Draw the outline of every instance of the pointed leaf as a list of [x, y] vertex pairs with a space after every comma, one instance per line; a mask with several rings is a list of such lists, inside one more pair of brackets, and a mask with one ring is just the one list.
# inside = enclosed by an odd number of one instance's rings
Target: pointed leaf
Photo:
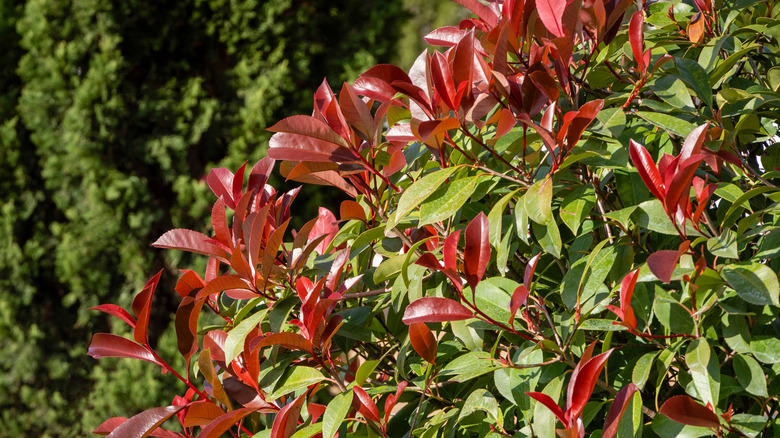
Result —
[[156, 241], [151, 245], [157, 248], [177, 249], [215, 257], [223, 261], [227, 262], [229, 256], [222, 248], [215, 244], [210, 242], [210, 238], [201, 233], [186, 229], [174, 229], [165, 233]]
[[233, 188], [234, 175], [229, 169], [223, 168], [212, 168], [207, 177], [207, 183], [217, 198], [222, 198], [225, 202], [226, 205], [234, 210], [238, 199], [234, 199]]
[[633, 56], [637, 63], [639, 72], [644, 76], [648, 66], [646, 65], [643, 53], [644, 35], [643, 31], [644, 21], [644, 12], [640, 10], [634, 13], [629, 24], [629, 40]]
[[351, 408], [353, 397], [353, 392], [350, 391], [338, 394], [328, 405], [323, 416], [322, 434], [323, 438], [333, 438], [338, 432], [338, 430]]
[[613, 350], [610, 350], [592, 358], [581, 368], [576, 376], [572, 376], [572, 380], [569, 386], [573, 385], [572, 400], [569, 401], [571, 406], [567, 413], [569, 420], [579, 418], [594, 389], [600, 374]]
[[114, 304], [105, 304], [90, 308], [87, 310], [97, 310], [119, 318], [130, 326], [134, 328], [136, 324], [136, 321], [126, 310], [119, 306]]
[[541, 403], [546, 407], [565, 425], [567, 424], [565, 418], [564, 413], [560, 407], [555, 402], [551, 397], [546, 394], [537, 392], [526, 392], [525, 394], [531, 397]]
[[273, 333], [263, 338], [254, 348], [261, 348], [274, 345], [279, 345], [294, 351], [301, 350], [313, 355], [311, 343], [305, 338], [299, 334], [288, 332], [283, 332], [281, 333]]
[[210, 423], [225, 413], [222, 409], [212, 402], [203, 400], [194, 402], [189, 405], [188, 409], [183, 421], [183, 427], [203, 426]]
[[298, 421], [306, 394], [302, 394], [291, 403], [284, 406], [277, 414], [272, 427], [270, 438], [288, 438], [293, 435], [298, 425]]
[[669, 283], [671, 280], [673, 272], [677, 264], [679, 257], [679, 252], [674, 250], [659, 250], [649, 256], [647, 260], [647, 264], [651, 272], [659, 279], [665, 283]]
[[424, 322], [438, 322], [455, 321], [469, 319], [473, 317], [472, 312], [467, 308], [458, 302], [451, 299], [438, 297], [423, 297], [416, 300], [406, 307], [403, 318], [403, 322], [408, 325], [410, 324]]
[[323, 140], [310, 136], [285, 132], [280, 132], [273, 135], [269, 141], [268, 157], [278, 160], [325, 162], [349, 163], [357, 161], [356, 157], [350, 150], [335, 143]]
[[493, 10], [476, 0], [454, 0], [455, 2], [460, 4], [468, 9], [475, 14], [482, 20], [491, 28], [496, 26], [498, 22], [498, 18]]
[[163, 423], [187, 406], [185, 404], [180, 406], [174, 406], [160, 407], [147, 410], [132, 417], [115, 428], [108, 436], [110, 438], [144, 438], [148, 436]]
[[610, 408], [605, 422], [605, 426], [602, 438], [613, 438], [617, 432], [620, 421], [624, 412], [632, 398], [635, 392], [639, 391], [639, 388], [633, 383], [629, 383], [620, 390], [616, 396]]
[[353, 391], [356, 398], [354, 399], [359, 405], [358, 410], [363, 416], [372, 421], [378, 423], [379, 421], [379, 414], [377, 406], [368, 394], [359, 386], [354, 386]]
[[415, 351], [425, 360], [430, 363], [435, 365], [435, 361], [438, 347], [436, 340], [430, 329], [424, 323], [420, 322], [418, 323], [413, 323], [409, 325], [409, 333], [410, 341]]
[[665, 198], [665, 190], [662, 177], [650, 155], [642, 145], [630, 140], [629, 152], [631, 160], [638, 171], [645, 184], [656, 198], [663, 201]]
[[467, 281], [473, 290], [479, 282], [484, 276], [491, 253], [489, 238], [489, 222], [484, 212], [480, 212], [471, 222], [466, 228], [465, 235], [464, 264], [464, 273]]
[[567, 4], [565, 0], [536, 0], [536, 10], [538, 13], [540, 19], [549, 32], [557, 37], [561, 37], [565, 36], [565, 31], [563, 25], [563, 17], [565, 10]]
[[669, 399], [664, 403], [658, 412], [677, 422], [687, 425], [703, 427], [717, 427], [721, 425], [718, 416], [712, 411], [706, 407], [700, 404], [687, 395], [678, 395]]
[[254, 411], [254, 409], [244, 407], [222, 414], [213, 421], [203, 428], [198, 437], [205, 438], [219, 438], [239, 421]]
[[105, 357], [119, 357], [139, 359], [160, 365], [153, 355], [143, 346], [123, 337], [114, 334], [98, 333], [94, 335], [87, 354], [95, 359], [99, 359]]

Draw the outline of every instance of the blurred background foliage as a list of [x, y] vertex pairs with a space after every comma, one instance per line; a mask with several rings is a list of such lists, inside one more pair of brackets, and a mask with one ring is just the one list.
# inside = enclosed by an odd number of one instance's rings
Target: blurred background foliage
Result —
[[[213, 165], [236, 169], [243, 161], [253, 162], [265, 155], [268, 125], [288, 115], [311, 112], [313, 91], [326, 75], [334, 89], [377, 62], [394, 62], [407, 68], [423, 47], [422, 36], [439, 24], [465, 17], [463, 9], [444, 0], [300, 0], [115, 0], [0, 0], [0, 211], [0, 401], [0, 436], [85, 436], [104, 419], [113, 416], [132, 416], [144, 407], [169, 404], [175, 379], [160, 379], [154, 366], [136, 361], [103, 360], [100, 368], [85, 352], [92, 333], [110, 329], [108, 318], [86, 309], [107, 302], [129, 305], [131, 298], [159, 268], [167, 273], [156, 297], [152, 334], [163, 356], [173, 358], [176, 344], [169, 322], [178, 300], [173, 290], [174, 273], [190, 263], [176, 254], [151, 249], [149, 244], [171, 227], [202, 229], [213, 197], [202, 179]], [[302, 193], [296, 203], [302, 220], [315, 216], [317, 205], [330, 203], [317, 190]]]

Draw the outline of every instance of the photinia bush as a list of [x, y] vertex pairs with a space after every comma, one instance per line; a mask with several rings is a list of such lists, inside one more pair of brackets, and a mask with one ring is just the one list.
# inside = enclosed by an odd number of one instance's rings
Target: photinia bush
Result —
[[[326, 80], [315, 93], [313, 114], [288, 117], [273, 126], [268, 156], [249, 169], [213, 169], [206, 179], [216, 197], [211, 216], [211, 236], [180, 228], [166, 232], [152, 246], [201, 254], [209, 260], [204, 272], [183, 270], [174, 291], [182, 297], [174, 319], [181, 358], [161, 358], [147, 341], [148, 320], [157, 292], [158, 272], [135, 298], [130, 312], [109, 303], [96, 308], [127, 323], [133, 337], [96, 333], [89, 350], [91, 356], [141, 359], [177, 376], [189, 387], [167, 406], [108, 420], [94, 432], [115, 437], [198, 437], [471, 436], [514, 437], [755, 436], [779, 433], [780, 359], [779, 208], [780, 148], [776, 144], [776, 109], [780, 106], [779, 9], [772, 3], [647, 2], [641, 9], [628, 0], [458, 1], [476, 16], [434, 31], [424, 38], [436, 49], [424, 51], [408, 72], [391, 65], [377, 65], [335, 93]], [[266, 182], [276, 169], [289, 180], [324, 186], [351, 196], [336, 213], [321, 207], [319, 215], [295, 231], [289, 227], [296, 190], [280, 194]], [[176, 430], [159, 427], [171, 418]]]

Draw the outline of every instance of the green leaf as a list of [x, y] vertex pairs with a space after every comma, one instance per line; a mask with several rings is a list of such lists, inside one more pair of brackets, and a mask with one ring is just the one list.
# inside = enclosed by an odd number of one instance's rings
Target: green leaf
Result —
[[560, 216], [565, 225], [576, 235], [582, 222], [589, 214], [595, 204], [595, 192], [592, 187], [584, 185], [575, 188], [565, 197], [561, 203], [560, 210]]
[[[557, 418], [553, 412], [541, 403], [534, 400], [530, 403], [534, 406], [533, 421], [534, 430], [539, 438], [555, 438], [557, 433], [555, 433]], [[561, 374], [556, 376], [546, 385], [542, 392], [550, 397], [557, 402], [560, 398], [561, 393], [565, 376]]]
[[707, 240], [707, 249], [714, 255], [726, 258], [738, 258], [737, 235], [733, 230], [725, 229], [719, 236], [713, 237]]
[[561, 297], [568, 310], [574, 310], [577, 303], [577, 297], [579, 292], [582, 312], [586, 315], [600, 302], [607, 298], [609, 293], [604, 283], [614, 263], [617, 253], [615, 247], [603, 248], [608, 241], [604, 239], [588, 257], [577, 260], [564, 276], [561, 286]]
[[660, 438], [695, 438], [708, 436], [712, 436], [714, 432], [709, 428], [684, 425], [668, 418], [664, 415], [657, 415], [653, 418], [652, 425], [652, 429]]
[[605, 108], [598, 113], [597, 118], [612, 135], [614, 138], [618, 138], [624, 130], [626, 125], [626, 117], [624, 111], [619, 108]]
[[[732, 416], [732, 425], [738, 430], [748, 437], [757, 437], [764, 429], [768, 421], [766, 418], [760, 415], [744, 414], [736, 414]], [[772, 433], [776, 436], [778, 430], [776, 427]], [[768, 429], [766, 433], [770, 433]]]
[[267, 312], [267, 309], [263, 309], [244, 319], [236, 326], [228, 332], [225, 342], [224, 349], [226, 363], [232, 362], [244, 348], [244, 342], [247, 336], [264, 318]]
[[776, 306], [780, 305], [780, 286], [777, 275], [767, 266], [757, 263], [753, 263], [745, 265], [728, 265], [722, 269], [721, 274], [726, 281], [737, 293], [742, 299], [750, 303], [760, 305], [772, 305]]
[[[290, 438], [310, 438], [318, 434], [322, 431], [323, 427], [323, 423], [319, 422], [318, 423], [312, 424], [301, 429], [295, 432]], [[256, 434], [253, 438], [257, 437]]]
[[648, 86], [656, 95], [669, 104], [676, 108], [689, 112], [694, 112], [695, 108], [687, 88], [683, 82], [673, 76], [663, 76]]
[[355, 385], [362, 386], [373, 372], [378, 364], [379, 364], [379, 360], [367, 360], [361, 364], [356, 373], [355, 378]]
[[490, 244], [497, 250], [501, 243], [503, 217], [503, 213], [508, 203], [516, 194], [518, 190], [505, 194], [498, 202], [497, 201], [491, 209], [488, 215], [489, 229], [489, 238]]
[[654, 362], [656, 357], [659, 353], [657, 351], [645, 354], [637, 360], [632, 372], [632, 382], [642, 391], [648, 379]]
[[540, 225], [534, 222], [532, 222], [531, 226], [533, 233], [542, 249], [556, 258], [560, 258], [561, 256], [562, 242], [559, 229], [555, 221], [551, 221], [546, 225]]
[[719, 364], [708, 343], [705, 338], [696, 338], [689, 346], [686, 355], [686, 363], [688, 367], [699, 396], [704, 403], [711, 403], [714, 407], [719, 400], [720, 378]]
[[514, 211], [515, 225], [518, 236], [521, 240], [527, 244], [529, 243], [529, 239], [528, 235], [529, 231], [529, 227], [528, 216], [524, 206], [524, 201], [521, 197], [521, 199], [515, 206]]
[[420, 217], [419, 226], [439, 222], [452, 217], [458, 212], [472, 194], [477, 185], [477, 181], [479, 177], [472, 177], [454, 180], [450, 183], [445, 185], [434, 192], [420, 207]]
[[503, 415], [495, 398], [489, 391], [479, 388], [472, 392], [467, 398], [463, 406], [459, 415], [458, 421], [461, 421], [465, 417], [475, 412], [480, 411], [486, 412], [493, 422], [503, 426]]
[[376, 269], [373, 274], [373, 280], [375, 284], [380, 284], [395, 277], [400, 274], [403, 266], [406, 262], [407, 254], [399, 254], [382, 261], [380, 265]]
[[673, 134], [683, 138], [687, 137], [696, 127], [694, 124], [674, 116], [668, 114], [655, 112], [637, 111], [635, 114], [650, 123]]
[[591, 318], [584, 321], [579, 327], [579, 328], [583, 330], [596, 331], [621, 331], [626, 330], [626, 327], [619, 325], [613, 324], [614, 320], [607, 319]]
[[553, 183], [549, 175], [533, 184], [527, 191], [523, 197], [525, 209], [530, 219], [535, 222], [542, 225], [546, 225], [553, 219], [551, 207]]
[[771, 336], [755, 335], [751, 341], [750, 344], [753, 354], [757, 360], [767, 364], [774, 364], [780, 361], [780, 339]]
[[[495, 386], [499, 393], [516, 406], [523, 411], [527, 411], [531, 408], [530, 398], [524, 393], [535, 390], [541, 375], [541, 368], [507, 368], [498, 369], [494, 373], [494, 380]], [[544, 362], [543, 351], [535, 347], [530, 347], [518, 353], [519, 359], [514, 362], [519, 365], [530, 365]]]
[[464, 354], [456, 358], [450, 362], [441, 370], [440, 374], [442, 377], [449, 376], [455, 376], [450, 379], [461, 383], [482, 375], [489, 373], [500, 367], [496, 362], [492, 360], [489, 352], [479, 351], [473, 351]]
[[[499, 277], [491, 277], [480, 282], [477, 286], [475, 292], [476, 307], [496, 321], [504, 324], [508, 323], [510, 316], [510, 307], [511, 295], [520, 284], [510, 279]], [[468, 292], [464, 290], [464, 296], [469, 296]]]
[[439, 188], [454, 171], [458, 169], [457, 167], [451, 167], [438, 170], [419, 179], [403, 192], [398, 202], [398, 205], [395, 211], [387, 220], [385, 235], [389, 237], [388, 233], [399, 223], [413, 210], [424, 201]]
[[766, 378], [763, 369], [757, 361], [748, 355], [736, 354], [733, 359], [734, 371], [739, 382], [746, 391], [757, 396], [764, 397], [768, 397]]
[[322, 430], [323, 438], [331, 438], [336, 435], [342, 423], [350, 410], [354, 394], [351, 390], [336, 395], [328, 404], [324, 414], [323, 413]]
[[655, 292], [656, 296], [653, 305], [654, 312], [659, 322], [673, 334], [692, 334], [695, 326], [693, 319], [689, 312], [684, 308], [679, 303], [671, 294], [659, 287], [656, 287]]
[[741, 315], [732, 315], [724, 313], [721, 320], [721, 325], [724, 339], [729, 347], [736, 352], [745, 354], [752, 352], [750, 345], [750, 332], [745, 317]]
[[674, 225], [666, 214], [663, 206], [657, 198], [641, 203], [632, 215], [633, 218], [638, 225], [644, 228], [663, 234], [674, 235], [678, 235]]
[[289, 370], [279, 383], [272, 393], [266, 398], [268, 402], [275, 400], [283, 395], [300, 390], [326, 379], [322, 372], [314, 368], [296, 365]]
[[682, 80], [688, 84], [696, 94], [698, 98], [702, 100], [707, 106], [712, 107], [712, 89], [709, 84], [709, 77], [705, 71], [696, 61], [684, 58], [675, 58], [676, 64]]

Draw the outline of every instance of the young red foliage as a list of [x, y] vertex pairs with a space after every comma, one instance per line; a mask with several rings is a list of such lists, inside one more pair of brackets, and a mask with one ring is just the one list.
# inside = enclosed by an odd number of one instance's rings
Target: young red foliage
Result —
[[435, 297], [423, 297], [416, 300], [406, 307], [404, 314], [403, 321], [407, 325], [416, 323], [433, 322], [442, 322], [462, 320], [468, 319], [473, 317], [473, 313], [467, 308], [458, 302], [447, 298]]
[[438, 349], [437, 343], [435, 337], [425, 323], [421, 322], [409, 324], [409, 335], [411, 344], [415, 351], [426, 361], [435, 365], [436, 361], [436, 356]]
[[703, 427], [720, 427], [720, 421], [717, 415], [711, 410], [697, 402], [687, 395], [679, 395], [670, 398], [664, 402], [659, 411], [659, 413], [664, 415], [677, 422], [687, 425]]

